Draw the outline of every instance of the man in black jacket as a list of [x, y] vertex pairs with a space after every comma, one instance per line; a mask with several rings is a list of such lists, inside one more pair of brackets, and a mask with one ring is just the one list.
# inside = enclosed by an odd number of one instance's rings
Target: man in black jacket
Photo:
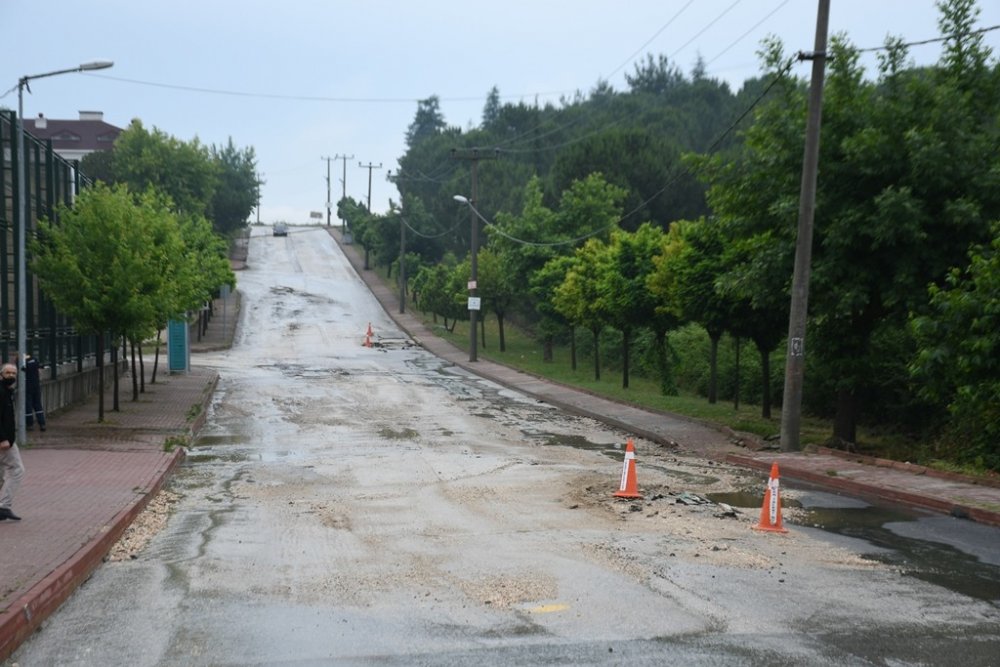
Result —
[[29, 430], [33, 428], [33, 424], [36, 417], [41, 431], [46, 431], [46, 424], [42, 400], [40, 374], [40, 363], [32, 356], [26, 353], [22, 369], [25, 373], [25, 404], [26, 426]]
[[24, 469], [16, 442], [15, 389], [18, 373], [17, 365], [7, 363], [0, 368], [0, 521], [9, 520], [19, 521], [20, 517], [14, 514], [11, 510], [14, 495], [21, 483], [24, 473]]

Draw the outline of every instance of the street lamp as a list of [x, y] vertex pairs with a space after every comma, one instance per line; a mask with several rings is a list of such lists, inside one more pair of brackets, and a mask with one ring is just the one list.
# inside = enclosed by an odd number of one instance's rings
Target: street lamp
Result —
[[477, 214], [472, 201], [461, 195], [454, 195], [453, 199], [470, 207], [471, 219], [470, 263], [471, 271], [468, 285], [469, 293], [468, 305], [470, 320], [470, 345], [469, 362], [477, 362], [477, 317], [480, 306], [480, 301], [477, 295], [478, 259], [478, 226]]
[[[113, 66], [113, 62], [100, 60], [84, 63], [72, 68], [53, 71], [40, 74], [22, 76], [18, 81], [18, 107], [17, 124], [18, 146], [18, 199], [16, 259], [17, 269], [17, 342], [18, 368], [23, 364], [27, 345], [26, 302], [27, 298], [26, 275], [26, 252], [25, 248], [27, 199], [25, 183], [26, 179], [26, 159], [24, 143], [23, 106], [23, 92], [26, 87], [30, 93], [29, 81], [69, 73], [105, 69]], [[26, 387], [24, 382], [18, 382], [16, 397], [17, 430], [16, 441], [20, 444], [26, 443], [26, 428], [25, 405]]]

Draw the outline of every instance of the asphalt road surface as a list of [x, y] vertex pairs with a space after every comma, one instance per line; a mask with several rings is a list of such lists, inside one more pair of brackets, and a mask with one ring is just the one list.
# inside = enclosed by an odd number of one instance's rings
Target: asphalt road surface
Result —
[[[238, 274], [244, 308], [233, 349], [197, 358], [221, 373], [207, 425], [169, 488], [179, 495], [168, 523], [133, 560], [107, 563], [10, 660], [17, 665], [300, 665], [323, 664], [440, 665], [570, 664], [809, 665], [995, 664], [1000, 661], [1000, 603], [909, 575], [862, 537], [797, 526], [795, 507], [786, 513], [787, 536], [755, 532], [756, 509], [730, 514], [717, 503], [686, 504], [678, 499], [747, 492], [760, 478], [725, 466], [679, 456], [656, 444], [635, 440], [643, 500], [616, 500], [626, 434], [570, 415], [452, 367], [411, 344], [379, 307], [324, 230], [292, 228], [288, 237], [272, 237], [269, 228], [253, 230], [248, 269]], [[806, 506], [824, 505], [824, 495], [800, 491]], [[362, 345], [370, 322], [376, 347]]]

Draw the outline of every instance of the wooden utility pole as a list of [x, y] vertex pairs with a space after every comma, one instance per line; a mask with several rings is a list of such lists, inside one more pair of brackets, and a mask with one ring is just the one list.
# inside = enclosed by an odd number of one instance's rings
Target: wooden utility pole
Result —
[[799, 53], [799, 59], [813, 61], [800, 195], [800, 202], [789, 321], [780, 440], [781, 451], [796, 451], [800, 449], [800, 430], [805, 352], [805, 343], [814, 215], [815, 209], [823, 93], [830, 0], [819, 0], [814, 51], [810, 53]]
[[477, 181], [477, 170], [479, 161], [485, 159], [497, 159], [499, 155], [499, 149], [495, 149], [490, 153], [483, 153], [479, 148], [472, 148], [462, 152], [452, 148], [451, 155], [453, 159], [469, 160], [471, 164], [471, 197], [468, 201], [471, 215], [470, 250], [470, 280], [468, 284], [470, 303], [470, 349], [469, 362], [477, 362], [477, 317], [479, 309], [471, 306], [478, 303], [477, 296], [478, 264], [478, 240], [479, 220], [475, 206], [478, 202]]
[[405, 229], [406, 221], [400, 213], [400, 255], [398, 276], [399, 282], [399, 313], [405, 313], [406, 276], [406, 238]]
[[369, 172], [368, 181], [368, 186], [367, 209], [370, 214], [371, 212], [371, 196], [372, 174], [373, 169], [382, 169], [382, 163], [375, 165], [372, 163], [365, 165], [359, 161], [359, 168], [367, 168]]
[[337, 158], [321, 157], [321, 159], [326, 161], [327, 165], [327, 173], [326, 177], [327, 191], [326, 201], [327, 217], [327, 226], [331, 226], [331, 186], [330, 163]]
[[[346, 161], [349, 159], [354, 159], [354, 155], [349, 156], [345, 155], [336, 154], [334, 158], [342, 160], [343, 175], [341, 180], [342, 186], [342, 199], [346, 199]], [[343, 219], [342, 224], [345, 244], [350, 244], [352, 240], [349, 235], [348, 230], [347, 221]]]

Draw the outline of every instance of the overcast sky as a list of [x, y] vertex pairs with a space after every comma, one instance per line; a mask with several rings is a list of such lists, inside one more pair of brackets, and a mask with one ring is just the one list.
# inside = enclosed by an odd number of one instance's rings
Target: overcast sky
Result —
[[[0, 60], [0, 92], [16, 86], [19, 78], [102, 59], [115, 61], [112, 69], [91, 73], [75, 73], [34, 81], [24, 97], [25, 118], [77, 119], [79, 110], [102, 110], [106, 121], [124, 129], [134, 117], [180, 139], [222, 145], [231, 137], [238, 147], [254, 147], [263, 179], [260, 220], [308, 223], [311, 210], [326, 213], [328, 157], [346, 156], [346, 194], [364, 202], [368, 195], [368, 171], [358, 163], [382, 165], [372, 171], [372, 210], [383, 211], [399, 195], [385, 177], [405, 150], [404, 136], [420, 100], [436, 94], [448, 124], [467, 128], [479, 123], [487, 92], [496, 84], [504, 102], [547, 103], [581, 90], [585, 95], [603, 78], [618, 90], [626, 89], [624, 77], [646, 53], [663, 54], [687, 73], [701, 54], [710, 76], [727, 80], [734, 89], [759, 72], [759, 40], [770, 33], [781, 38], [789, 52], [813, 49], [817, 0], [495, 0], [488, 2], [473, 0], [169, 0], [0, 0], [0, 23], [4, 55]], [[913, 42], [936, 37], [938, 13], [933, 0], [831, 0], [830, 32], [844, 31], [858, 47], [879, 46], [889, 33]], [[1000, 0], [980, 0], [980, 27], [1000, 26]], [[911, 58], [919, 65], [937, 61], [940, 44], [911, 47]], [[341, 196], [344, 161], [330, 163], [333, 202]], [[1000, 29], [985, 33], [986, 43], [1000, 55]], [[0, 100], [0, 106], [17, 109], [16, 90]], [[792, 72], [807, 78], [810, 65], [801, 63]]]

